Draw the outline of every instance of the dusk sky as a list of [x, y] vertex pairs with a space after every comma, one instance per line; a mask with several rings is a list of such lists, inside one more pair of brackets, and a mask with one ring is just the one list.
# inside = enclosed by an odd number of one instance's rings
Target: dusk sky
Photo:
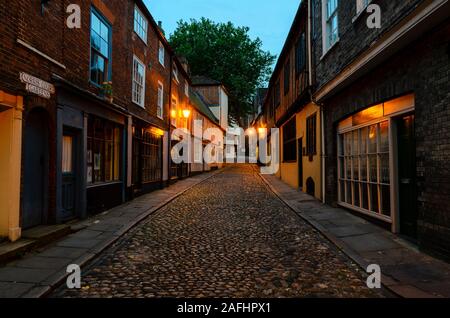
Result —
[[188, 21], [192, 18], [198, 19], [202, 17], [208, 18], [216, 22], [226, 22], [230, 21], [239, 26], [248, 26], [250, 29], [250, 34], [253, 39], [259, 37], [263, 42], [263, 48], [278, 56], [281, 50], [294, 18], [299, 5], [300, 0], [192, 0], [144, 0], [153, 16], [156, 21], [162, 21], [165, 32], [168, 37], [176, 28], [178, 20], [182, 19]]

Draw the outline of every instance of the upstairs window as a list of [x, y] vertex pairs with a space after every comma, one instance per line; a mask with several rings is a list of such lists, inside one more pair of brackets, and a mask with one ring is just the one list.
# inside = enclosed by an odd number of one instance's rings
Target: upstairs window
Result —
[[324, 44], [325, 52], [331, 48], [338, 40], [339, 36], [338, 29], [338, 0], [323, 0], [324, 7], [323, 8], [324, 34], [323, 38], [324, 40]]
[[133, 60], [133, 78], [132, 97], [132, 101], [142, 107], [144, 107], [145, 89], [145, 67], [143, 63], [135, 56]]
[[185, 94], [188, 98], [189, 96], [189, 85], [186, 81], [185, 86]]
[[291, 69], [290, 59], [289, 59], [286, 64], [284, 70], [284, 96], [285, 94], [286, 96], [290, 89], [290, 67]]
[[160, 42], [159, 42], [158, 59], [160, 64], [164, 67], [165, 67], [165, 50], [164, 45]]
[[356, 10], [357, 12], [356, 13], [358, 14], [364, 10], [371, 2], [373, 0], [356, 0], [356, 4], [357, 10]]
[[173, 76], [177, 83], [179, 83], [178, 72], [178, 68], [175, 64], [173, 67], [172, 74], [173, 72]]
[[135, 6], [134, 15], [134, 30], [142, 40], [146, 43], [147, 43], [148, 22], [144, 15], [143, 14], [137, 6]]
[[164, 87], [162, 83], [160, 82], [158, 82], [158, 92], [157, 111], [157, 116], [162, 119], [163, 118], [163, 114], [164, 96]]
[[90, 78], [91, 82], [97, 85], [101, 85], [105, 82], [111, 80], [111, 64], [110, 60], [111, 54], [111, 27], [102, 16], [93, 9], [92, 8], [91, 15], [91, 51], [90, 74]]
[[296, 73], [297, 75], [302, 72], [303, 72], [306, 66], [306, 37], [304, 32], [303, 32], [300, 37], [297, 43], [296, 48]]
[[280, 81], [278, 80], [275, 85], [274, 94], [274, 103], [276, 109], [280, 104], [281, 102], [281, 94], [280, 85]]
[[177, 118], [178, 114], [177, 109], [177, 99], [174, 97], [172, 97], [171, 115], [171, 125], [176, 127], [177, 123]]

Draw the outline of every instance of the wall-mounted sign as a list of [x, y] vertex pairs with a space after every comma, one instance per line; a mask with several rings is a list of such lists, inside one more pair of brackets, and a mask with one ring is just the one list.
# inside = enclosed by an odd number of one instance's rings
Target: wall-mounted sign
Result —
[[21, 82], [26, 84], [26, 87], [25, 87], [27, 91], [42, 97], [48, 99], [52, 96], [51, 95], [55, 93], [55, 87], [51, 84], [33, 76], [26, 73], [21, 72], [20, 74], [20, 78]]

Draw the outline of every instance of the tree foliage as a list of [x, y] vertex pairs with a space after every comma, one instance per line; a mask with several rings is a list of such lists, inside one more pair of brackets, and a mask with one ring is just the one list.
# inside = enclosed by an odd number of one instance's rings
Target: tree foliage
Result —
[[256, 88], [261, 87], [268, 79], [272, 71], [271, 67], [276, 57], [262, 49], [262, 41], [258, 38], [252, 40], [249, 35], [249, 27], [235, 27], [232, 22], [224, 23], [217, 23], [205, 18], [198, 20], [191, 19], [189, 23], [182, 20], [178, 22], [178, 27], [171, 36], [169, 41], [177, 54], [187, 58], [192, 75], [203, 75], [223, 83], [230, 94], [229, 105], [230, 121], [241, 124], [243, 119], [251, 110], [252, 101]]

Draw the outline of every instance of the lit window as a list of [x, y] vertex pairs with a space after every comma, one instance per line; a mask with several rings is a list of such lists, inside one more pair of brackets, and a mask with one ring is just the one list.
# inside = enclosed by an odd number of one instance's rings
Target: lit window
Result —
[[159, 118], [163, 118], [163, 114], [164, 96], [164, 87], [162, 83], [160, 82], [158, 82], [158, 94], [157, 111], [157, 115]]
[[165, 66], [165, 49], [162, 43], [160, 41], [159, 44], [159, 48], [158, 53], [159, 63], [163, 66]]
[[389, 121], [383, 121], [379, 123], [367, 126], [343, 133], [339, 135], [338, 154], [339, 202], [350, 207], [371, 214], [389, 218], [391, 214], [390, 195], [390, 163]]
[[144, 16], [143, 14], [137, 6], [135, 6], [134, 15], [134, 30], [142, 40], [146, 43], [147, 43], [147, 36], [148, 24], [147, 20]]
[[134, 57], [133, 62], [133, 78], [132, 97], [132, 101], [142, 107], [144, 107], [145, 87], [145, 67], [143, 63], [136, 57]]
[[338, 0], [323, 0], [324, 8], [323, 7], [324, 33], [324, 39], [323, 37], [324, 45], [324, 52], [325, 52], [338, 41], [339, 34], [338, 31]]
[[177, 115], [178, 117], [177, 108], [177, 99], [174, 97], [172, 97], [172, 105], [170, 117], [171, 117], [171, 125], [176, 126], [177, 122]]
[[110, 67], [111, 45], [111, 26], [92, 8], [91, 15], [91, 55], [90, 76], [90, 80], [97, 85], [101, 85], [105, 82], [110, 80], [111, 76]]

